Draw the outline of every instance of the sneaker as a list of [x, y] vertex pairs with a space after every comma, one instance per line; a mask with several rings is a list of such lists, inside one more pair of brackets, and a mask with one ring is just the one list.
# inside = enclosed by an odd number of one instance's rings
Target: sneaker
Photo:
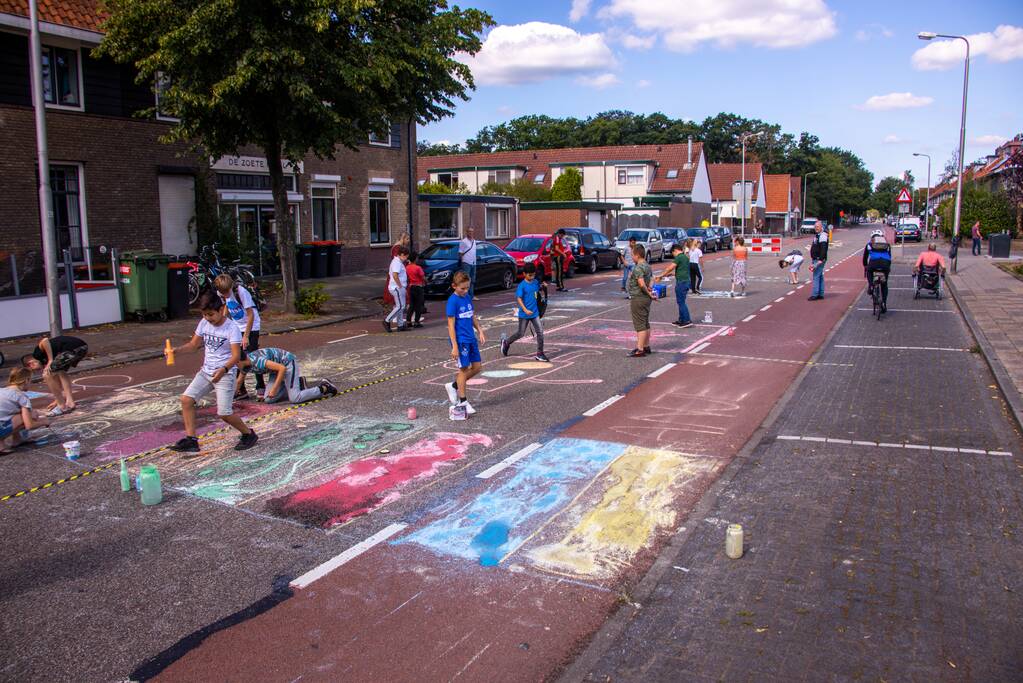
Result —
[[254, 430], [250, 430], [250, 432], [241, 436], [233, 449], [237, 451], [241, 451], [249, 449], [256, 445], [258, 437]]
[[470, 416], [475, 414], [477, 412], [469, 402], [466, 400], [462, 401], [460, 405], [464, 407], [466, 411], [466, 414]]
[[58, 406], [52, 409], [45, 414], [46, 417], [58, 417], [64, 415], [67, 411], [66, 411]]
[[411, 329], [411, 326], [405, 325], [400, 325], [397, 329], [398, 332], [402, 332], [407, 331]]
[[547, 356], [545, 354], [541, 353], [537, 353], [534, 358], [537, 361], [550, 363], [548, 362], [551, 362]]
[[200, 452], [200, 447], [197, 437], [185, 436], [169, 447], [169, 450], [180, 452]]
[[637, 357], [642, 357], [646, 355], [646, 351], [644, 350], [634, 349], [628, 353], [628, 357], [639, 358]]
[[449, 420], [453, 421], [466, 420], [468, 416], [465, 407], [461, 405], [453, 405], [449, 407]]
[[327, 380], [322, 380], [319, 386], [320, 390], [323, 395], [332, 397], [338, 395], [339, 392], [335, 385]]
[[507, 340], [507, 335], [502, 333], [500, 344], [501, 354], [504, 356], [508, 356], [509, 350], [509, 346]]
[[691, 327], [695, 324], [691, 321], [687, 321], [687, 322], [680, 323], [678, 326], [681, 328], [686, 328]]
[[652, 354], [652, 350], [650, 346], [647, 346], [643, 348], [644, 354], [648, 354], [646, 355]]
[[423, 327], [422, 323], [415, 323], [411, 326], [414, 328], [421, 328]]
[[391, 327], [389, 323], [383, 320], [382, 325], [386, 333], [391, 333], [392, 331]]
[[445, 383], [445, 387], [449, 401], [453, 406], [458, 404], [457, 389], [450, 383]]
[[683, 325], [682, 321], [678, 320], [670, 322], [672, 325], [678, 327], [682, 327]]

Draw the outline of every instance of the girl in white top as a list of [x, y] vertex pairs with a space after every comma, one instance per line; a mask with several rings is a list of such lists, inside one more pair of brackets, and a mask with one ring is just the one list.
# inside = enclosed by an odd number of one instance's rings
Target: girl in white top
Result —
[[700, 247], [701, 243], [700, 240], [693, 238], [688, 255], [690, 262], [690, 285], [692, 293], [698, 295], [702, 293], [701, 289], [703, 278], [702, 271], [700, 263], [703, 253]]

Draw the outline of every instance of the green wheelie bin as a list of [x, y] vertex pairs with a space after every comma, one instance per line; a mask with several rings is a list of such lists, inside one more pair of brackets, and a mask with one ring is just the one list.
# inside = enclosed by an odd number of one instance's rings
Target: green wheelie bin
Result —
[[168, 263], [172, 260], [169, 255], [149, 251], [123, 252], [119, 258], [119, 274], [123, 299], [124, 316], [135, 316], [140, 322], [150, 315], [156, 316], [162, 321], [167, 320], [168, 290]]

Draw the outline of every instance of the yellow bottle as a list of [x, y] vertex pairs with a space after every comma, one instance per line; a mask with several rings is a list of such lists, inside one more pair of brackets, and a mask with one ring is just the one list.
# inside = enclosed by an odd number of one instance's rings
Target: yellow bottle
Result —
[[165, 348], [166, 364], [169, 366], [173, 366], [175, 363], [174, 351], [169, 338], [166, 341]]

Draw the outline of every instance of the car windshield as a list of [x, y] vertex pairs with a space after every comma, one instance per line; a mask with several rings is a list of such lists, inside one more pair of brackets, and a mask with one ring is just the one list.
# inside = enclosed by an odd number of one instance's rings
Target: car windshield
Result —
[[440, 243], [438, 244], [433, 244], [424, 251], [421, 256], [425, 260], [458, 260], [458, 243]]
[[802, 225], [815, 225], [816, 221], [816, 219], [807, 219], [803, 220]]
[[566, 233], [563, 238], [564, 242], [570, 246], [578, 247], [579, 243], [579, 238], [577, 234], [570, 233]]
[[703, 228], [691, 228], [686, 230], [686, 233], [691, 237], [707, 237], [707, 230]]
[[649, 231], [643, 230], [625, 230], [618, 236], [617, 241], [624, 242], [634, 238], [639, 242], [647, 242], [649, 235]]
[[665, 239], [669, 239], [674, 240], [686, 237], [685, 231], [681, 229], [672, 229], [670, 228], [666, 229], [662, 228], [660, 231], [662, 235]]
[[525, 252], [535, 252], [539, 251], [545, 240], [544, 238], [528, 237], [520, 237], [515, 239], [506, 246], [506, 251]]

